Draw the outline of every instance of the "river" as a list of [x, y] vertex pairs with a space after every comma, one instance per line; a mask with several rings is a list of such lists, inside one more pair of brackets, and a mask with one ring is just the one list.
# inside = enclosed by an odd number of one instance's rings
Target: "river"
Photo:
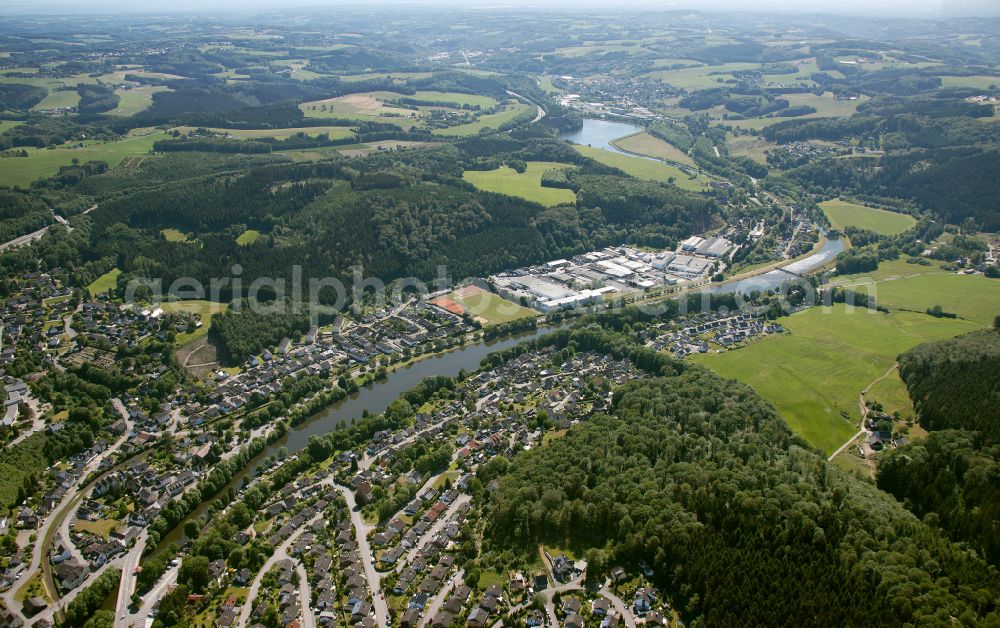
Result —
[[[282, 448], [287, 448], [289, 453], [294, 453], [306, 447], [311, 436], [325, 434], [356, 418], [360, 418], [366, 409], [373, 415], [383, 412], [390, 403], [428, 377], [437, 375], [456, 376], [463, 370], [470, 372], [477, 370], [482, 359], [492, 352], [505, 349], [559, 328], [558, 326], [541, 326], [534, 330], [487, 341], [468, 344], [460, 348], [427, 357], [388, 373], [385, 379], [376, 382], [318, 412], [309, 419], [291, 428], [284, 436], [267, 447], [242, 470], [236, 473], [228, 485], [223, 489], [223, 493], [232, 488], [239, 490], [244, 478], [252, 478], [264, 461]], [[187, 540], [183, 532], [184, 522], [202, 517], [214, 500], [205, 500], [193, 512], [165, 536], [157, 548], [163, 549], [171, 543], [181, 544]]]
[[795, 280], [799, 276], [804, 275], [827, 263], [844, 250], [844, 242], [842, 238], [835, 239], [827, 238], [818, 251], [807, 257], [792, 263], [782, 269], [771, 271], [731, 283], [704, 288], [707, 292], [717, 294], [739, 293], [745, 295], [755, 291], [773, 290], [779, 288], [783, 283]]
[[612, 145], [611, 142], [622, 137], [634, 134], [644, 130], [640, 127], [627, 123], [604, 120], [584, 118], [582, 128], [572, 131], [559, 133], [560, 139], [566, 140], [582, 145], [590, 146], [622, 154], [636, 156], [620, 150]]

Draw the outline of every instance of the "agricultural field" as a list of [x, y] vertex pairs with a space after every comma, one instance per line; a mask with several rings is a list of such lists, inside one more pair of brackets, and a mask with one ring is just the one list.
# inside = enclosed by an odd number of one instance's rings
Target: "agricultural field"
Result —
[[400, 121], [416, 118], [419, 112], [412, 110], [389, 106], [375, 96], [373, 91], [368, 93], [352, 94], [328, 99], [301, 103], [299, 107], [307, 118], [338, 118], [365, 121]]
[[563, 92], [563, 90], [553, 85], [551, 76], [540, 76], [538, 80], [539, 87], [544, 91], [551, 94], [558, 94]]
[[866, 229], [882, 235], [895, 235], [903, 232], [916, 224], [916, 219], [909, 215], [861, 205], [838, 199], [833, 199], [818, 204], [830, 220], [833, 227], [842, 230], [846, 227], [851, 226]]
[[[819, 97], [812, 93], [798, 94], [785, 94], [780, 97], [789, 101], [790, 107], [805, 105], [814, 107], [817, 112], [792, 118], [780, 117], [749, 118], [744, 120], [720, 120], [718, 124], [723, 124], [741, 128], [759, 130], [776, 123], [788, 120], [828, 117], [847, 117], [854, 114], [859, 103], [865, 101], [864, 97], [859, 100], [838, 100], [828, 91]], [[724, 111], [721, 106], [712, 110], [720, 118]]]
[[969, 87], [979, 89], [989, 89], [996, 86], [1000, 86], [1000, 76], [942, 76], [942, 87], [948, 88], [953, 87]]
[[[290, 137], [299, 133], [303, 133], [311, 137], [326, 133], [331, 139], [339, 139], [351, 136], [355, 130], [351, 127], [343, 126], [312, 126], [308, 127], [280, 128], [276, 129], [229, 129], [205, 127], [209, 131], [225, 135], [231, 138], [238, 139], [271, 138], [281, 140]], [[196, 127], [182, 126], [175, 129], [182, 133], [188, 133], [195, 130]]]
[[23, 123], [24, 122], [13, 120], [0, 120], [0, 133], [4, 132]]
[[181, 347], [207, 336], [211, 323], [211, 318], [214, 313], [221, 313], [228, 308], [228, 304], [199, 299], [195, 300], [169, 301], [158, 304], [166, 312], [186, 312], [195, 315], [202, 323], [201, 327], [197, 328], [191, 333], [178, 333], [175, 339], [175, 345]]
[[519, 173], [507, 166], [489, 171], [474, 171], [468, 170], [463, 173], [463, 179], [482, 190], [519, 197], [547, 206], [574, 203], [576, 198], [572, 190], [557, 188], [542, 187], [541, 180], [545, 171], [558, 168], [569, 168], [571, 165], [553, 162], [527, 162], [527, 170], [523, 173]]
[[87, 291], [92, 297], [98, 294], [105, 293], [116, 287], [118, 277], [121, 273], [120, 268], [114, 268], [96, 279], [91, 284], [87, 286]]
[[[937, 319], [922, 313], [904, 312], [876, 313], [858, 308], [851, 311], [843, 304], [831, 308], [815, 307], [782, 319], [781, 323], [792, 333], [767, 337], [738, 350], [694, 356], [694, 361], [704, 364], [725, 377], [736, 379], [752, 386], [765, 398], [773, 403], [795, 432], [829, 455], [857, 432], [860, 416], [858, 401], [860, 391], [887, 371], [894, 363], [897, 355], [921, 343], [950, 338], [977, 328], [978, 324], [963, 320]], [[898, 404], [898, 389], [891, 397]]]
[[656, 158], [691, 166], [696, 166], [695, 162], [688, 154], [667, 142], [646, 132], [642, 132], [614, 140], [611, 144], [623, 151]]
[[610, 42], [592, 43], [577, 46], [557, 48], [551, 56], [557, 56], [573, 58], [597, 56], [603, 55], [609, 53], [626, 53], [630, 55], [644, 55], [649, 54], [648, 50], [642, 47], [640, 43], [636, 41], [618, 42], [608, 41]]
[[388, 91], [377, 91], [346, 95], [334, 98], [303, 103], [300, 107], [306, 116], [312, 118], [340, 118], [349, 119], [390, 121], [401, 118], [408, 119], [418, 118], [423, 110], [442, 107], [422, 106], [417, 110], [393, 106], [387, 103], [395, 100], [407, 98], [460, 105], [478, 106], [485, 108], [495, 106], [497, 101], [487, 96], [451, 92], [429, 91], [418, 91], [411, 95]]
[[521, 103], [506, 105], [500, 113], [480, 115], [475, 122], [438, 129], [434, 129], [432, 133], [437, 135], [460, 136], [469, 136], [477, 134], [484, 128], [497, 128], [501, 125], [512, 120], [525, 111], [535, 108]]
[[246, 229], [236, 240], [236, 244], [243, 246], [247, 246], [252, 244], [257, 241], [261, 234], [258, 230], [250, 229]]
[[674, 185], [682, 189], [693, 191], [702, 191], [707, 189], [708, 179], [699, 174], [692, 180], [689, 175], [678, 167], [658, 161], [614, 152], [600, 148], [580, 145], [574, 145], [575, 149], [585, 156], [606, 165], [617, 168], [636, 178], [654, 181], [667, 182], [669, 178], [674, 177]]
[[65, 146], [45, 149], [27, 148], [29, 156], [5, 160], [4, 166], [0, 171], [0, 185], [15, 185], [26, 186], [36, 179], [52, 176], [58, 173], [60, 167], [70, 165], [73, 159], [78, 159], [81, 163], [93, 160], [101, 160], [107, 162], [112, 169], [128, 156], [148, 154], [155, 142], [169, 137], [168, 133], [158, 132], [114, 142], [87, 144], [80, 148], [73, 148]]
[[169, 88], [161, 86], [145, 86], [141, 87], [134, 87], [130, 89], [118, 89], [114, 92], [121, 98], [117, 107], [107, 112], [107, 115], [126, 117], [134, 115], [148, 109], [152, 104], [152, 95], [157, 92], [170, 91]]
[[174, 228], [161, 229], [161, 233], [168, 242], [186, 242], [189, 238], [188, 234]]
[[737, 157], [748, 157], [759, 163], [766, 165], [767, 163], [766, 151], [774, 145], [760, 138], [744, 136], [737, 136], [727, 133], [727, 145], [730, 155]]
[[480, 320], [481, 324], [486, 326], [499, 324], [519, 319], [538, 316], [536, 312], [476, 286], [467, 286], [449, 294], [448, 298], [462, 306], [468, 314]]
[[433, 75], [429, 72], [393, 72], [391, 73], [369, 73], [346, 75], [340, 76], [341, 80], [347, 82], [356, 82], [389, 78], [400, 81], [415, 79], [426, 79]]
[[924, 312], [935, 305], [941, 305], [945, 312], [954, 313], [962, 320], [983, 327], [992, 325], [994, 319], [1000, 312], [1000, 280], [990, 279], [980, 275], [966, 275], [943, 271], [935, 266], [928, 267], [896, 261], [881, 263], [878, 273], [838, 277], [835, 284], [860, 292], [873, 294], [877, 302], [892, 310], [909, 310], [930, 318]]
[[756, 70], [760, 68], [760, 63], [727, 63], [716, 65], [705, 65], [675, 70], [666, 70], [656, 71], [646, 75], [650, 78], [661, 80], [675, 87], [691, 90], [705, 89], [718, 86], [728, 80], [733, 79], [732, 72], [746, 70]]

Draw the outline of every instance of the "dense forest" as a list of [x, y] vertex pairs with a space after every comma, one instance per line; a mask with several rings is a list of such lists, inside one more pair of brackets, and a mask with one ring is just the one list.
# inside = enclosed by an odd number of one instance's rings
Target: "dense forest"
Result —
[[[432, 278], [438, 265], [446, 265], [453, 277], [478, 276], [623, 240], [664, 247], [708, 226], [717, 210], [713, 201], [667, 185], [611, 175], [610, 169], [575, 155], [579, 168], [570, 185], [579, 192], [578, 204], [548, 208], [514, 197], [479, 191], [459, 178], [464, 167], [493, 167], [494, 160], [567, 158], [565, 144], [544, 139], [508, 137], [481, 147], [472, 142], [450, 147], [348, 161], [255, 166], [238, 176], [207, 177], [159, 186], [148, 192], [139, 191], [104, 203], [91, 215], [90, 243], [82, 259], [113, 258], [129, 277], [163, 276], [165, 286], [178, 277], [194, 277], [204, 282], [239, 263], [245, 279], [263, 276], [289, 277], [292, 266], [301, 264], [304, 276], [349, 279], [352, 265], [362, 264], [366, 276], [377, 276], [386, 281], [404, 276]], [[267, 234], [248, 246], [236, 245], [232, 225], [240, 224]], [[88, 177], [82, 187], [118, 190], [117, 173]], [[166, 242], [158, 233], [166, 227], [199, 234], [195, 242]], [[488, 162], [477, 156], [491, 150]]]
[[[980, 559], [950, 543], [875, 488], [837, 470], [795, 438], [772, 407], [743, 385], [722, 380], [703, 369], [660, 364], [653, 369], [667, 376], [630, 383], [615, 393], [613, 415], [595, 417], [539, 449], [519, 454], [504, 472], [490, 508], [487, 555], [518, 561], [519, 550], [541, 542], [571, 548], [587, 557], [593, 569], [603, 570], [623, 561], [647, 560], [685, 620], [702, 625], [922, 625], [996, 620], [1000, 576]], [[590, 337], [569, 338], [567, 346], [628, 345], [619, 336], [590, 330]]]
[[960, 429], [976, 431], [987, 444], [1000, 443], [1000, 423], [997, 410], [1000, 405], [1000, 380], [997, 376], [1000, 371], [1000, 330], [981, 330], [945, 341], [921, 345], [899, 356], [899, 370], [923, 426], [929, 430]]
[[900, 372], [922, 423], [930, 432], [926, 439], [888, 452], [878, 465], [878, 486], [896, 497], [929, 524], [939, 526], [955, 540], [965, 542], [995, 565], [1000, 563], [1000, 429], [997, 410], [1000, 399], [1000, 330], [982, 330], [948, 340], [919, 346], [899, 357]]

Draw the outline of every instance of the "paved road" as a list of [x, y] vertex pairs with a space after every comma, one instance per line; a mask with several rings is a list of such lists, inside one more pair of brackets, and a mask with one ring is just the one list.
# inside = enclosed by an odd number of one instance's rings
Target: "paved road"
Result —
[[121, 557], [107, 562], [102, 567], [88, 575], [88, 577], [81, 585], [70, 591], [62, 598], [57, 603], [50, 606], [38, 614], [32, 617], [32, 621], [37, 625], [44, 620], [55, 624], [55, 617], [56, 613], [62, 614], [64, 610], [73, 600], [77, 595], [88, 587], [108, 569], [121, 567]]
[[[0, 243], [0, 252], [10, 249], [25, 245], [30, 244], [39, 239], [47, 232], [52, 225], [49, 225], [34, 232], [20, 236], [4, 243]], [[56, 222], [66, 227], [67, 229], [72, 230], [72, 228], [64, 218], [52, 211], [52, 216]], [[88, 214], [99, 206], [95, 204], [80, 213], [84, 215]]]
[[[297, 568], [301, 568], [300, 564], [288, 554], [288, 550], [306, 529], [321, 518], [323, 514], [319, 513], [306, 522], [279, 545], [257, 573], [251, 585], [237, 621], [237, 626], [248, 626], [254, 601], [257, 596], [264, 576], [274, 565], [283, 560], [287, 559], [297, 564]], [[312, 595], [309, 591], [308, 579], [303, 568], [300, 574], [300, 596], [305, 596], [301, 599], [303, 614], [308, 614], [312, 623], [311, 628], [316, 625], [309, 610]], [[302, 625], [306, 626], [305, 620]]]
[[[103, 460], [110, 457], [121, 447], [132, 427], [130, 423], [128, 431], [105, 452], [96, 456], [85, 466], [74, 487], [68, 491], [50, 514], [35, 531], [36, 541], [33, 546], [28, 567], [21, 576], [21, 583], [27, 583], [38, 569], [42, 569], [42, 584], [49, 598], [56, 602], [61, 598], [51, 577], [51, 566], [48, 559], [48, 553], [52, 546], [52, 540], [56, 535], [64, 517], [75, 509], [85, 492], [79, 484], [98, 469]], [[8, 609], [23, 621], [22, 602], [15, 600], [15, 593], [25, 585], [18, 583], [0, 596]]]
[[176, 584], [179, 570], [179, 565], [170, 567], [157, 582], [152, 589], [143, 596], [143, 603], [139, 610], [135, 613], [130, 613], [126, 621], [127, 625], [141, 628], [145, 625], [146, 619], [150, 617], [159, 600], [164, 596], [169, 588]]
[[532, 124], [536, 123], [546, 116], [546, 110], [529, 99], [515, 92], [508, 90], [506, 90], [508, 94], [526, 102], [537, 107], [537, 114], [535, 118], [531, 121]]
[[49, 227], [47, 226], [43, 228], [31, 233], [20, 236], [4, 243], [0, 244], [0, 252], [25, 245], [30, 244], [39, 239], [48, 231]]
[[599, 594], [609, 600], [619, 614], [627, 628], [636, 628], [636, 619], [630, 610], [628, 605], [615, 594], [609, 587], [610, 582], [608, 579], [600, 590]]
[[116, 626], [123, 626], [128, 618], [128, 610], [136, 585], [136, 569], [140, 563], [147, 538], [149, 533], [144, 529], [137, 538], [135, 544], [125, 557], [123, 567], [122, 575], [120, 580], [115, 614], [116, 620]]
[[396, 569], [396, 571], [401, 573], [406, 566], [414, 560], [419, 552], [430, 542], [435, 538], [440, 531], [444, 529], [454, 514], [462, 504], [468, 502], [471, 498], [466, 493], [459, 496], [414, 545], [400, 562]]
[[370, 590], [372, 594], [376, 623], [380, 626], [388, 626], [389, 612], [386, 602], [380, 594], [381, 590], [381, 577], [375, 568], [371, 549], [367, 538], [369, 530], [374, 527], [365, 523], [356, 502], [353, 492], [347, 487], [337, 484], [336, 487], [343, 495], [350, 511], [353, 526], [355, 530], [358, 552], [363, 564]]
[[425, 608], [423, 615], [418, 625], [422, 628], [430, 623], [438, 613], [446, 601], [452, 590], [464, 582], [464, 570], [460, 569], [442, 588]]
[[296, 570], [299, 576], [299, 584], [300, 606], [302, 610], [302, 619], [301, 624], [303, 628], [315, 628], [316, 624], [314, 615], [311, 606], [311, 589], [307, 573], [304, 566], [301, 562], [296, 562]]

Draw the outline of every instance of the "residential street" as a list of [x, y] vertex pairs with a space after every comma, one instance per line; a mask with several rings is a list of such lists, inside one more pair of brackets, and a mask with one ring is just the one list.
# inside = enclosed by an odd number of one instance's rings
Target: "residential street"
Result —
[[358, 553], [363, 563], [368, 583], [371, 590], [376, 621], [379, 626], [387, 626], [389, 616], [388, 607], [381, 593], [381, 575], [375, 570], [372, 552], [367, 537], [369, 532], [373, 527], [364, 522], [361, 513], [358, 509], [353, 492], [347, 487], [338, 484], [336, 487], [343, 495], [350, 511], [353, 526], [355, 531]]

